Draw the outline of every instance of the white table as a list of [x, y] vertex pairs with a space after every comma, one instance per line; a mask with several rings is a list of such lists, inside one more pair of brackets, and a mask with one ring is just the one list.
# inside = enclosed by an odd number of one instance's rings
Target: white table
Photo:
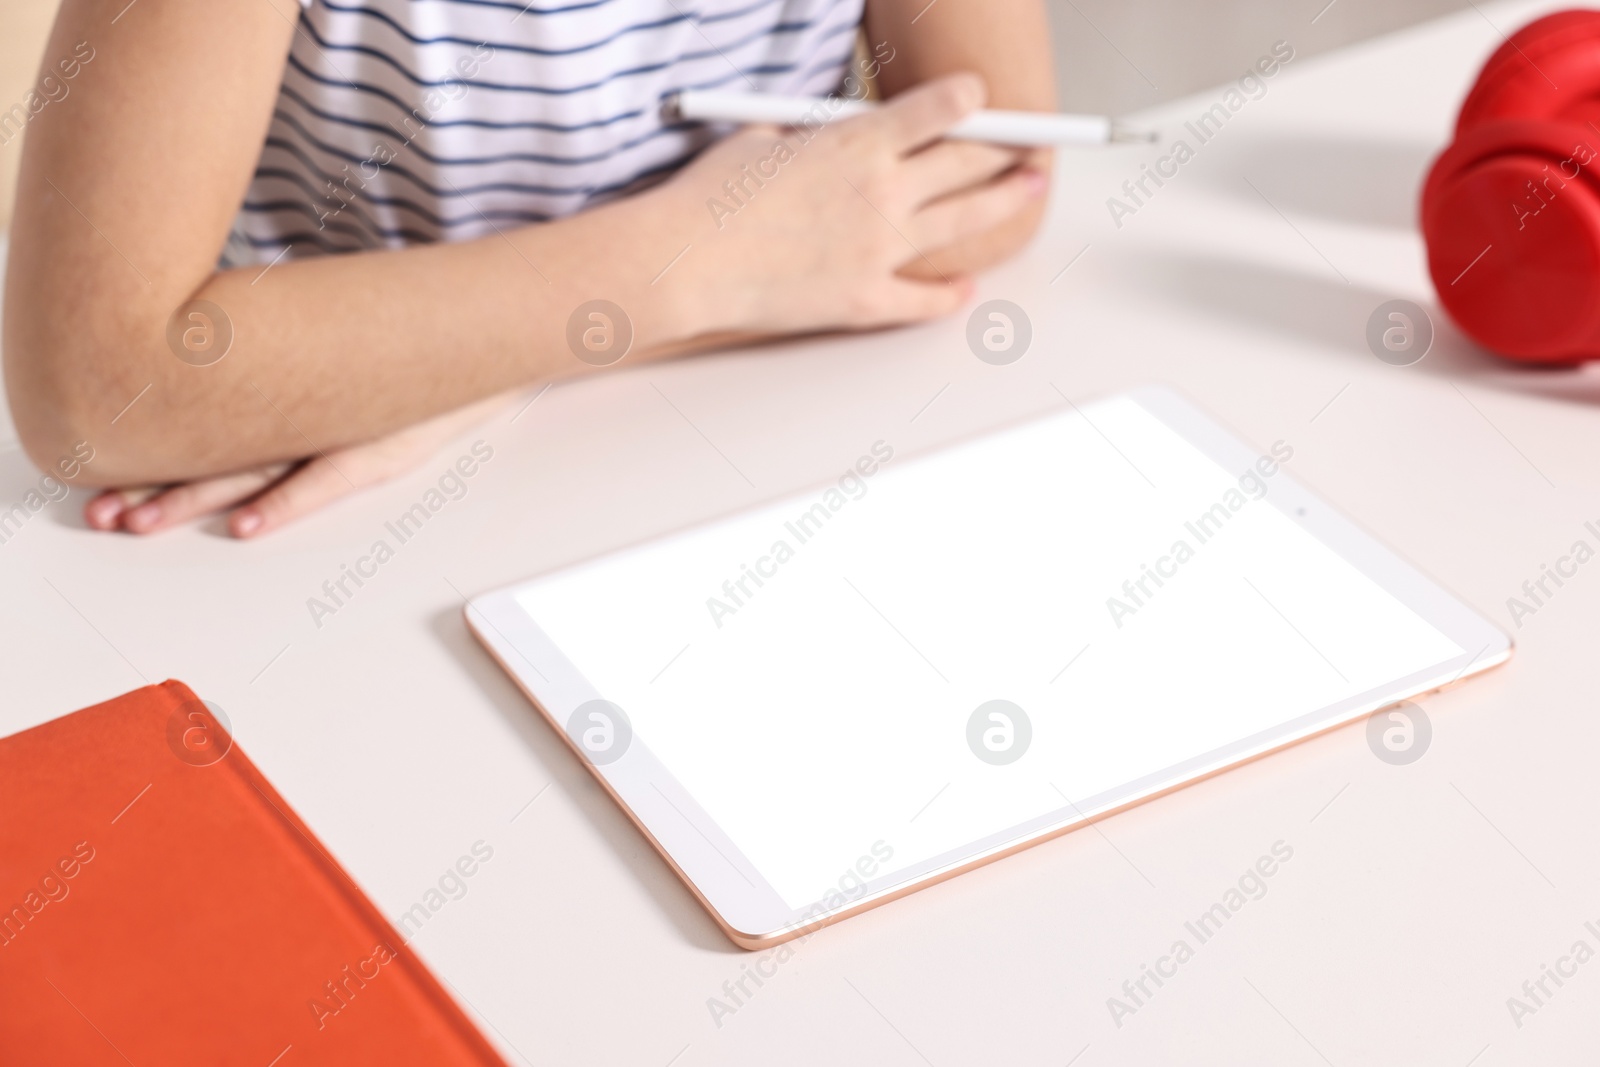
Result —
[[[1429, 1063], [1571, 1062], [1591, 1048], [1600, 963], [1587, 964], [1518, 1028], [1505, 1003], [1523, 987], [1600, 919], [1600, 864], [1586, 834], [1600, 812], [1592, 671], [1600, 563], [1585, 568], [1516, 632], [1521, 649], [1510, 665], [1426, 703], [1436, 734], [1425, 758], [1404, 768], [1378, 761], [1355, 725], [833, 927], [808, 941], [720, 1028], [706, 1005], [754, 959], [734, 949], [465, 631], [460, 597], [831, 478], [880, 436], [905, 455], [1062, 404], [1153, 380], [1174, 383], [1256, 443], [1291, 442], [1294, 472], [1467, 600], [1509, 627], [1505, 601], [1600, 518], [1600, 379], [1589, 373], [1528, 373], [1480, 354], [1437, 314], [1434, 351], [1409, 369], [1379, 363], [1362, 339], [1369, 312], [1392, 296], [1434, 305], [1412, 219], [1419, 179], [1477, 65], [1507, 30], [1553, 4], [1496, 4], [1342, 52], [1290, 64], [1119, 231], [1104, 202], [1156, 152], [1140, 148], [1066, 155], [1049, 228], [1025, 256], [982, 280], [982, 296], [1012, 299], [1033, 316], [1034, 349], [1007, 368], [974, 359], [958, 320], [887, 335], [812, 342], [633, 370], [551, 390], [512, 424], [513, 407], [415, 474], [257, 543], [239, 544], [202, 527], [147, 540], [89, 533], [78, 520], [81, 493], [38, 514], [0, 552], [0, 732], [9, 733], [146, 683], [177, 676], [228, 712], [240, 743], [390, 917], [398, 917], [480, 838], [495, 856], [412, 942], [516, 1060], [628, 1064], [1005, 1063]], [[305, 604], [479, 436], [495, 448], [494, 460], [335, 616], [316, 629]], [[1294, 859], [1134, 1015], [1114, 1026], [1107, 1004], [1280, 838]], [[38, 477], [16, 450], [0, 455], [0, 508]], [[1146, 115], [1172, 133], [1221, 97], [1218, 89]]]

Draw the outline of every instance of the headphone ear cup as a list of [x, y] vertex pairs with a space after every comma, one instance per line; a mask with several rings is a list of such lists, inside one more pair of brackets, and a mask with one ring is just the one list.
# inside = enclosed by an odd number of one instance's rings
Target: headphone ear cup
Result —
[[1586, 121], [1600, 117], [1600, 10], [1576, 9], [1550, 14], [1523, 27], [1510, 36], [1487, 60], [1462, 106], [1456, 129], [1457, 137], [1481, 123], [1512, 119], [1563, 119]]
[[1524, 361], [1565, 364], [1600, 358], [1600, 134], [1581, 126], [1545, 121], [1484, 122], [1467, 131], [1435, 161], [1423, 189], [1421, 217], [1432, 279], [1442, 304], [1463, 331], [1488, 348]]
[[1544, 49], [1549, 41], [1558, 40], [1575, 31], [1579, 33], [1600, 14], [1595, 9], [1569, 9], [1538, 18], [1514, 31], [1487, 59], [1480, 71], [1477, 81], [1485, 81], [1491, 76], [1501, 76], [1508, 65], [1517, 64], [1526, 66], [1529, 55]]

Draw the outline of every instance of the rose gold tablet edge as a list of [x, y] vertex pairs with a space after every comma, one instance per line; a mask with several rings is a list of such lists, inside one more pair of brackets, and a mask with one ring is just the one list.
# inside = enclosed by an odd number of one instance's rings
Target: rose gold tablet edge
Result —
[[647, 840], [727, 937], [739, 947], [749, 949], [766, 946], [766, 942], [751, 941], [750, 937], [727, 923], [716, 909], [617, 792], [596, 766], [581, 753], [568, 733], [524, 683], [520, 676], [499, 653], [494, 646], [473, 623], [470, 614], [474, 606], [469, 602], [463, 609], [463, 617], [474, 636], [569, 749], [582, 767], [586, 769], [611, 799]]
[[[1342, 720], [1273, 747], [1220, 766], [1071, 823], [1041, 831], [987, 855], [970, 860], [949, 869], [923, 876], [888, 892], [801, 925], [766, 934], [749, 934], [730, 925], [604, 777], [593, 763], [584, 757], [561, 724], [550, 714], [471, 620], [472, 603], [463, 607], [463, 617], [470, 631], [615, 803], [664, 860], [729, 940], [742, 949], [758, 952], [813, 933], [838, 922], [1069, 833], [1260, 759], [1352, 724], [1356, 718]], [[1507, 633], [1507, 646], [1500, 658], [1471, 674], [1464, 673], [1427, 691], [1380, 706], [1371, 715], [1409, 700], [1433, 695], [1501, 666], [1511, 658], [1515, 648], [1515, 640]]]

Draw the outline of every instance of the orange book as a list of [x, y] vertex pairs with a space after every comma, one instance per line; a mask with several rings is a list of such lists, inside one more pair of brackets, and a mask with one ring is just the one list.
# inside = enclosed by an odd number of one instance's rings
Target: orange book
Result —
[[6, 1064], [141, 1067], [164, 1064], [296, 1067], [313, 1064], [496, 1065], [505, 1064], [390, 925], [236, 745], [209, 709], [184, 684], [168, 680], [0, 740], [0, 1061]]

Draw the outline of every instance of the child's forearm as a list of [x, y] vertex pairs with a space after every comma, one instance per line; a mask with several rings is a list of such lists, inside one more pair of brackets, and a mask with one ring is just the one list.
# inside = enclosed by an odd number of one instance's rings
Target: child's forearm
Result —
[[[691, 339], [715, 327], [666, 267], [689, 241], [686, 215], [663, 197], [647, 194], [556, 223], [516, 228], [476, 241], [313, 259], [217, 273], [187, 299], [140, 292], [114, 312], [89, 306], [72, 311], [79, 295], [22, 241], [14, 254], [24, 269], [13, 283], [7, 352], [9, 389], [25, 439], [41, 461], [86, 439], [97, 448], [92, 478], [105, 484], [174, 481], [306, 454], [376, 437], [494, 393], [540, 379], [583, 373], [615, 356], [624, 332], [631, 330], [630, 363], [691, 347]], [[234, 336], [226, 356], [211, 366], [192, 366], [169, 349], [166, 326], [173, 305], [203, 300], [221, 309]], [[611, 341], [612, 350], [575, 355], [567, 340], [573, 312], [590, 299], [608, 299], [624, 310], [623, 320], [584, 319], [592, 345]]]

